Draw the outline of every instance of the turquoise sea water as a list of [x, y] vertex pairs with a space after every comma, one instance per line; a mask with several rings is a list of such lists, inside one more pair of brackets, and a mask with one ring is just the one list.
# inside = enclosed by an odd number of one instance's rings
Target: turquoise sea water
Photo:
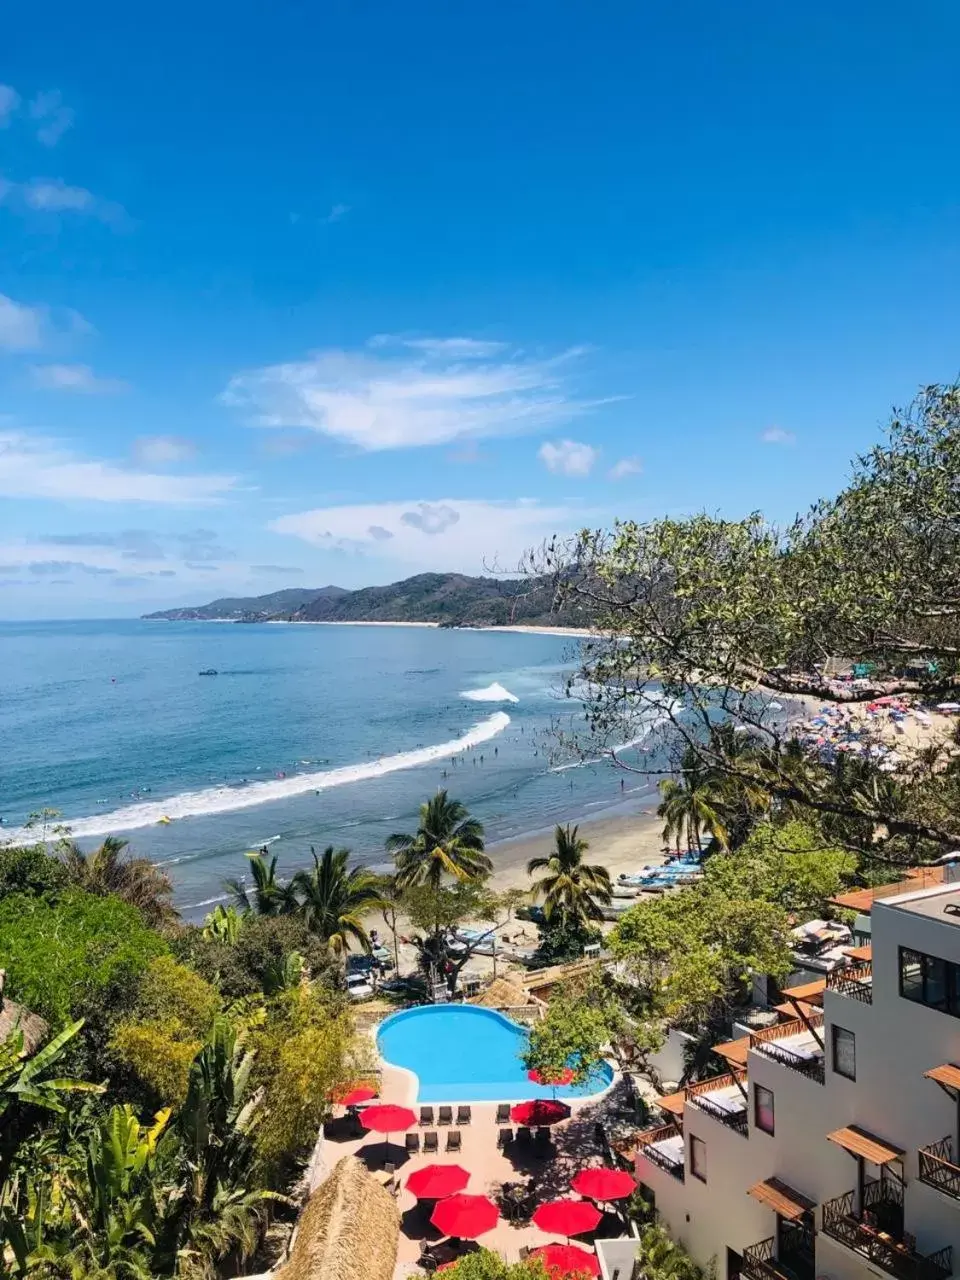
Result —
[[[245, 625], [130, 621], [0, 624], [0, 814], [8, 834], [40, 807], [58, 808], [85, 845], [113, 831], [169, 870], [175, 881], [177, 905], [194, 918], [222, 896], [221, 880], [244, 871], [243, 851], [269, 842], [285, 875], [308, 862], [310, 845], [346, 845], [365, 863], [382, 864], [384, 837], [415, 825], [417, 804], [444, 785], [485, 822], [489, 841], [503, 840], [617, 807], [638, 808], [650, 799], [650, 789], [630, 780], [622, 793], [619, 774], [607, 765], [551, 769], [551, 724], [576, 717], [576, 705], [561, 696], [563, 677], [574, 661], [575, 642], [563, 637], [396, 627]], [[198, 671], [213, 667], [220, 674], [201, 678]]]
[[511, 1102], [537, 1097], [562, 1099], [592, 1095], [607, 1089], [613, 1074], [608, 1064], [601, 1064], [586, 1083], [565, 1087], [536, 1086], [529, 1081], [521, 1060], [527, 1041], [527, 1031], [495, 1011], [469, 1006], [432, 1005], [401, 1011], [382, 1022], [376, 1039], [383, 1060], [413, 1072], [419, 1078], [417, 1101], [428, 1103], [500, 1101]]

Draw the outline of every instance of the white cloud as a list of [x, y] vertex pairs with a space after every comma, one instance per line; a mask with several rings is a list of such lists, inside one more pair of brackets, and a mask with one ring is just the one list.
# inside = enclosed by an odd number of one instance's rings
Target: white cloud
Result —
[[33, 498], [114, 503], [148, 503], [168, 505], [209, 505], [221, 501], [225, 493], [235, 487], [235, 477], [215, 475], [174, 476], [127, 469], [110, 462], [79, 457], [52, 439], [8, 431], [0, 433], [0, 495], [11, 498]]
[[112, 394], [126, 389], [126, 385], [122, 380], [98, 377], [89, 366], [82, 364], [51, 364], [33, 367], [30, 374], [33, 385], [41, 389], [67, 391], [82, 394]]
[[169, 435], [139, 437], [133, 444], [133, 455], [138, 464], [148, 466], [167, 466], [190, 460], [197, 455], [197, 449], [194, 443], [186, 438]]
[[35, 350], [42, 345], [43, 314], [40, 309], [16, 302], [7, 296], [0, 294], [0, 349], [15, 351]]
[[608, 477], [613, 480], [619, 480], [631, 475], [641, 474], [643, 470], [643, 466], [641, 460], [636, 457], [627, 457], [617, 461], [610, 469], [608, 473]]
[[100, 198], [86, 188], [67, 184], [61, 179], [35, 178], [27, 182], [3, 182], [0, 186], [0, 200], [6, 203], [15, 211], [54, 215], [68, 213], [94, 217], [103, 222], [119, 228], [127, 222], [126, 212], [119, 204]]
[[515, 569], [524, 551], [556, 533], [567, 534], [578, 528], [591, 513], [560, 507], [545, 507], [533, 500], [501, 501], [446, 498], [434, 501], [417, 500], [327, 507], [281, 517], [270, 524], [271, 531], [294, 536], [321, 549], [397, 562], [405, 568], [416, 567], [441, 571], [480, 572], [493, 565], [507, 571]]
[[53, 147], [74, 124], [75, 112], [63, 104], [61, 93], [57, 90], [40, 92], [30, 103], [29, 111], [31, 119], [37, 123], [36, 137], [44, 146]]
[[307, 428], [369, 451], [443, 444], [459, 438], [505, 435], [534, 430], [579, 416], [593, 406], [572, 398], [564, 385], [565, 366], [578, 350], [549, 359], [536, 359], [520, 353], [506, 354], [500, 344], [477, 343], [469, 339], [396, 339], [380, 336], [364, 351], [322, 350], [301, 361], [259, 368], [233, 377], [223, 394], [223, 402], [248, 411], [255, 426]]
[[795, 434], [777, 427], [773, 427], [765, 430], [761, 433], [760, 440], [764, 443], [771, 444], [786, 445], [788, 446], [794, 444], [796, 439]]
[[590, 473], [599, 455], [599, 451], [584, 443], [565, 439], [555, 442], [545, 442], [538, 451], [538, 456], [550, 472], [570, 476], [585, 477]]
[[328, 214], [321, 221], [326, 224], [332, 224], [338, 222], [350, 212], [351, 206], [341, 203], [337, 203], [332, 206]]
[[0, 128], [8, 127], [20, 104], [20, 96], [13, 87], [5, 84], [0, 84]]

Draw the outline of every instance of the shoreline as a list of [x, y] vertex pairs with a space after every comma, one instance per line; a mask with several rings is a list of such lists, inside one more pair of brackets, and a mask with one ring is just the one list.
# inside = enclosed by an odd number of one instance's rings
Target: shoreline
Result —
[[[591, 638], [599, 633], [590, 629], [528, 625], [475, 625], [471, 624], [442, 628], [440, 623], [429, 621], [353, 620], [267, 619], [261, 625], [292, 626], [331, 626], [396, 627], [496, 633], [500, 632], [514, 634], [547, 635], [574, 638]], [[241, 625], [256, 625], [256, 623], [242, 623], [235, 619], [191, 619], [183, 621], [193, 621], [223, 623], [229, 622]]]

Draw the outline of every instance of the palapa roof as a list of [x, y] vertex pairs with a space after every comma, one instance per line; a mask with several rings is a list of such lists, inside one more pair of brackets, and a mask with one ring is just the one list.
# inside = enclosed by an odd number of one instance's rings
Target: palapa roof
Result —
[[526, 1006], [531, 1003], [530, 997], [524, 988], [503, 978], [497, 978], [478, 996], [469, 999], [467, 1003], [482, 1007], [494, 1009]]
[[31, 1054], [47, 1039], [49, 1028], [45, 1020], [9, 998], [3, 997], [0, 1006], [0, 1041], [5, 1040], [19, 1029], [23, 1032], [25, 1050]]
[[393, 1280], [396, 1265], [400, 1227], [399, 1211], [391, 1193], [373, 1177], [355, 1157], [347, 1156], [338, 1163], [330, 1175], [312, 1194], [299, 1220], [289, 1261], [273, 1273], [274, 1280]]
[[527, 990], [532, 993], [542, 993], [549, 990], [561, 983], [577, 977], [584, 977], [598, 966], [599, 960], [591, 958], [531, 971], [523, 975], [522, 980]]

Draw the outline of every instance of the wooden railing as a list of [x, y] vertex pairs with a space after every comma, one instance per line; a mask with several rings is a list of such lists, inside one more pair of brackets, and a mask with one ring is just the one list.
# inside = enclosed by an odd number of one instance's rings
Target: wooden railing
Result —
[[960, 1199], [960, 1168], [953, 1161], [952, 1139], [949, 1135], [939, 1141], [919, 1150], [919, 1179], [926, 1184], [934, 1187], [955, 1199]]
[[750, 1047], [770, 1058], [821, 1084], [825, 1084], [825, 1069], [823, 1056], [809, 1058], [801, 1056], [779, 1042], [823, 1027], [823, 1014], [815, 1014], [806, 1019], [796, 1019], [750, 1034]]
[[744, 1136], [748, 1137], [749, 1124], [746, 1106], [741, 1110], [733, 1112], [727, 1110], [712, 1100], [708, 1094], [702, 1094], [691, 1099], [697, 1107], [721, 1123]]
[[[952, 1274], [952, 1247], [947, 1247], [927, 1256], [917, 1253], [914, 1241], [905, 1236], [899, 1240], [866, 1224], [855, 1208], [855, 1191], [850, 1191], [823, 1205], [823, 1232], [900, 1280], [947, 1280]], [[876, 1211], [884, 1204], [902, 1208], [902, 1188], [898, 1191], [894, 1183], [873, 1182], [865, 1189], [864, 1206], [871, 1205]]]
[[676, 1159], [656, 1148], [653, 1144], [683, 1135], [677, 1125], [667, 1125], [640, 1133], [636, 1138], [637, 1152], [680, 1181], [684, 1181], [684, 1158]]
[[775, 1259], [775, 1238], [771, 1237], [754, 1245], [749, 1246], [743, 1251], [741, 1266], [741, 1276], [748, 1277], [748, 1280], [781, 1280], [782, 1273], [776, 1268]]
[[826, 977], [826, 988], [839, 994], [866, 1003], [872, 1003], [872, 962], [868, 961], [835, 970]]

